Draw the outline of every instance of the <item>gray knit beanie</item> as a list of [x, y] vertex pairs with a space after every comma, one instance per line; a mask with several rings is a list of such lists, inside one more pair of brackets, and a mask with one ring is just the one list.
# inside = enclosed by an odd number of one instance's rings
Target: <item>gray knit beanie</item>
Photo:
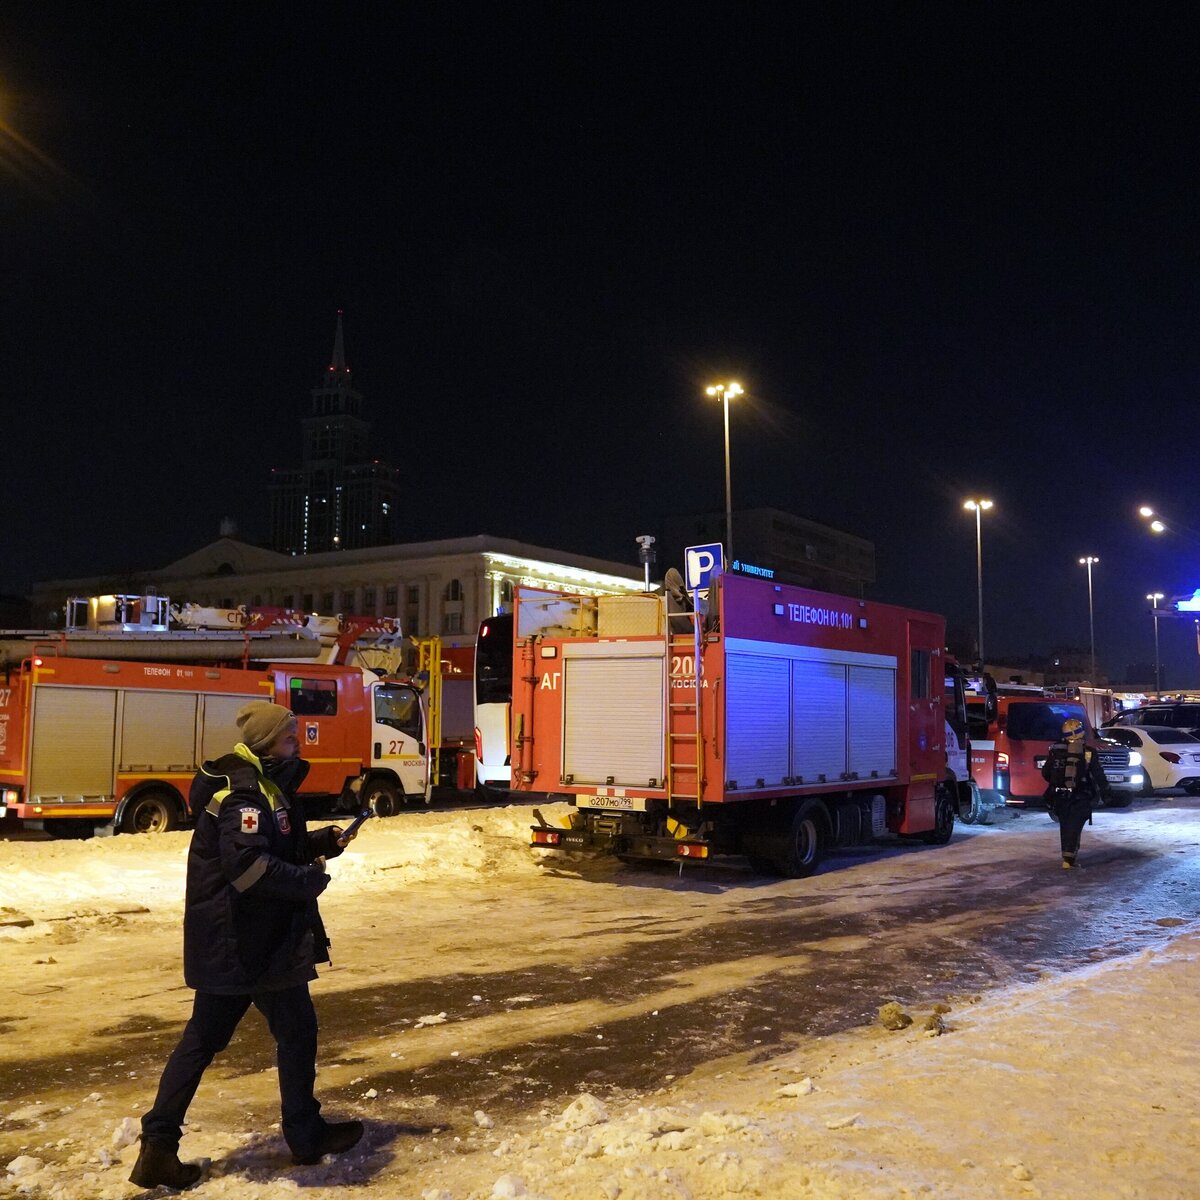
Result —
[[283, 706], [263, 700], [255, 700], [245, 705], [237, 714], [236, 722], [242, 733], [242, 740], [254, 754], [261, 755], [267, 752], [279, 737], [286, 732], [288, 724], [295, 720], [293, 713]]

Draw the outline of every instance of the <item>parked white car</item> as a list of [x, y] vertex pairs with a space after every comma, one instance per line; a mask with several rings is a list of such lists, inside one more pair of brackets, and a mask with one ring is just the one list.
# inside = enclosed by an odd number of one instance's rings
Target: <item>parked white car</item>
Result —
[[1176, 728], [1164, 726], [1125, 726], [1109, 725], [1102, 730], [1104, 738], [1120, 742], [1131, 749], [1141, 752], [1144, 777], [1143, 792], [1147, 794], [1167, 788], [1183, 788], [1190, 794], [1200, 794], [1200, 738]]

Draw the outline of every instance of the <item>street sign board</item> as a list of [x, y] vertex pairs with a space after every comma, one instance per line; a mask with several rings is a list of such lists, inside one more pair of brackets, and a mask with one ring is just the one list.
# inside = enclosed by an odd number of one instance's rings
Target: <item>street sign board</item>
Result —
[[685, 569], [686, 586], [689, 591], [703, 590], [708, 588], [712, 577], [723, 570], [723, 546], [719, 543], [685, 548]]

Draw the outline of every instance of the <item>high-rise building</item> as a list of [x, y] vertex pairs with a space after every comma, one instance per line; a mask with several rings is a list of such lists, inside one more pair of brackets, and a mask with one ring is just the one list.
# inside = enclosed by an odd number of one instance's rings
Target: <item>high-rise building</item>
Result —
[[339, 309], [331, 361], [311, 392], [311, 413], [302, 420], [303, 458], [300, 468], [273, 469], [271, 479], [271, 544], [274, 549], [291, 554], [306, 554], [390, 544], [396, 541], [395, 522], [399, 491], [397, 468], [371, 456], [368, 446], [369, 423], [362, 418], [362, 396], [353, 386], [351, 371], [345, 360], [342, 314]]

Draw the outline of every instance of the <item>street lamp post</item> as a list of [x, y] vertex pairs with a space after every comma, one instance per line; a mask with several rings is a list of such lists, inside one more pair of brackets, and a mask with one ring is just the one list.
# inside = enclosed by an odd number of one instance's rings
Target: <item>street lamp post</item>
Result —
[[743, 388], [735, 380], [730, 382], [711, 385], [706, 388], [706, 394], [717, 398], [722, 402], [724, 411], [724, 437], [726, 544], [729, 561], [732, 562], [734, 557], [732, 523], [731, 494], [730, 438], [729, 429], [729, 400], [743, 394]]
[[1093, 587], [1092, 580], [1092, 566], [1100, 561], [1098, 557], [1089, 555], [1078, 559], [1080, 565], [1085, 565], [1087, 570], [1090, 642], [1091, 676], [1090, 682], [1094, 687], [1096, 683], [1096, 665], [1094, 631]]
[[1151, 601], [1154, 630], [1155, 662], [1155, 681], [1156, 699], [1161, 700], [1160, 654], [1159, 647], [1158, 602], [1164, 598], [1164, 593], [1155, 593], [1147, 594], [1146, 599]]
[[974, 512], [976, 525], [977, 571], [977, 650], [981, 670], [985, 664], [983, 637], [983, 607], [981, 517], [982, 511], [993, 508], [993, 501], [989, 499], [971, 498], [964, 501], [964, 509]]

